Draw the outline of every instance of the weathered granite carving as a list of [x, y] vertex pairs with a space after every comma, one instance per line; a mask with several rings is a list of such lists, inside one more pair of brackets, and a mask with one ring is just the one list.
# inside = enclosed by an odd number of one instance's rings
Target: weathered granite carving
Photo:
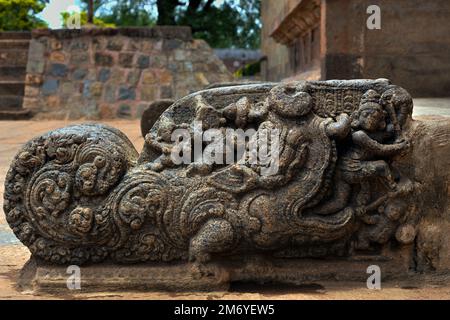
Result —
[[[405, 246], [414, 251], [418, 225], [423, 215], [424, 198], [418, 196], [427, 185], [415, 179], [414, 165], [411, 161], [411, 118], [413, 103], [410, 95], [403, 89], [383, 79], [278, 84], [270, 83], [209, 89], [192, 94], [177, 101], [163, 113], [146, 136], [144, 149], [139, 156], [126, 136], [115, 129], [101, 125], [79, 125], [56, 130], [31, 141], [20, 150], [7, 174], [4, 208], [8, 222], [17, 236], [35, 256], [56, 264], [99, 262], [105, 260], [123, 263], [182, 261], [206, 262], [224, 259], [238, 259], [247, 255], [258, 254], [271, 258], [345, 258], [371, 254], [384, 254]], [[191, 128], [193, 121], [203, 121], [203, 128], [256, 128], [277, 128], [281, 131], [279, 169], [276, 175], [262, 176], [258, 166], [240, 165], [173, 164], [170, 155], [173, 145], [171, 134], [176, 128]], [[431, 246], [430, 255], [438, 249]]]

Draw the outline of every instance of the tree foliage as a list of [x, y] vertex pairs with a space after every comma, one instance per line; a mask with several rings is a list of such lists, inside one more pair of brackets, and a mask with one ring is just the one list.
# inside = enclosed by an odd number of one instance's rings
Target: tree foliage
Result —
[[[145, 0], [125, 0], [117, 1], [95, 0], [93, 1], [94, 7], [94, 12], [100, 20], [108, 24], [112, 24], [118, 26], [153, 26], [156, 22], [147, 9], [148, 5], [151, 1]], [[81, 0], [87, 10], [88, 0]], [[110, 4], [109, 9], [105, 9], [107, 4]]]
[[[248, 48], [258, 48], [260, 43], [260, 31], [261, 27], [260, 18], [260, 0], [226, 0], [222, 1], [206, 0], [190, 0], [187, 6], [179, 3], [174, 12], [164, 11], [158, 10], [158, 24], [162, 24], [166, 16], [175, 16], [175, 24], [180, 25], [187, 25], [191, 26], [194, 36], [205, 40], [212, 46], [216, 48], [227, 48], [231, 47]], [[163, 3], [170, 2], [177, 3], [177, 0], [156, 0]]]
[[[206, 40], [212, 47], [219, 48], [239, 47], [244, 48], [258, 48], [260, 41], [260, 0], [123, 0], [117, 1], [93, 0], [96, 16], [105, 22], [114, 24], [118, 26], [150, 26], [156, 24], [153, 17], [157, 14], [157, 25], [191, 25], [194, 37]], [[83, 0], [86, 9], [89, 0]]]
[[14, 31], [31, 30], [35, 28], [46, 27], [46, 23], [35, 16], [45, 8], [45, 4], [48, 3], [48, 0], [0, 0], [0, 31]]
[[[114, 0], [92, 0], [95, 15], [94, 24], [101, 26], [151, 26], [155, 24], [162, 25], [187, 25], [191, 27], [195, 38], [205, 39], [212, 47], [219, 48], [237, 47], [242, 48], [259, 48], [261, 24], [259, 18], [260, 8], [260, 0]], [[35, 16], [43, 10], [48, 0], [0, 0], [0, 30], [27, 30], [46, 26], [44, 22]], [[87, 21], [87, 11], [89, 0], [82, 0], [84, 12], [81, 17], [82, 23]], [[63, 19], [67, 19], [68, 14], [63, 12]]]
[[[112, 23], [108, 23], [99, 18], [95, 17], [94, 18], [93, 24], [99, 27], [109, 28], [114, 27], [116, 25]], [[80, 15], [80, 25], [83, 26], [87, 24], [88, 22], [88, 15], [86, 11], [82, 11]], [[63, 26], [67, 27], [67, 22], [70, 17], [70, 16], [74, 14], [73, 12], [62, 12], [61, 15], [63, 22]]]

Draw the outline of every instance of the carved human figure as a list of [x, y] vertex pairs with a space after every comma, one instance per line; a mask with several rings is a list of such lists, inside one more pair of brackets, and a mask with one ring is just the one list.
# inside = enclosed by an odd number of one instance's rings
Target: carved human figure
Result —
[[361, 184], [361, 190], [358, 204], [362, 205], [367, 203], [369, 194], [369, 183], [371, 178], [381, 178], [390, 190], [395, 191], [397, 187], [392, 171], [389, 165], [383, 158], [391, 157], [401, 152], [409, 147], [409, 143], [404, 140], [400, 142], [391, 144], [385, 144], [384, 142], [387, 124], [386, 123], [386, 113], [379, 101], [380, 97], [376, 91], [372, 90], [368, 90], [363, 96], [358, 110], [355, 115], [355, 120], [352, 124], [353, 130], [351, 137], [352, 142], [340, 158], [338, 162], [338, 167], [344, 180], [350, 184]]

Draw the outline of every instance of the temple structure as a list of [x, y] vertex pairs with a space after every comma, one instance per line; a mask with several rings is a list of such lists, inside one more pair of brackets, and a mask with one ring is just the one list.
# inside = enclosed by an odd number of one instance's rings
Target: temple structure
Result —
[[[415, 97], [447, 96], [450, 88], [450, 38], [448, 34], [450, 27], [450, 2], [445, 0], [422, 1], [418, 0], [382, 0], [374, 2], [370, 0], [284, 0], [276, 1], [262, 0], [262, 19], [263, 23], [262, 42], [262, 50], [267, 59], [262, 69], [264, 80], [277, 81], [291, 78], [309, 80], [376, 78], [384, 77], [405, 88]], [[380, 10], [380, 29], [369, 29], [367, 23], [372, 14], [368, 8], [376, 3]]]

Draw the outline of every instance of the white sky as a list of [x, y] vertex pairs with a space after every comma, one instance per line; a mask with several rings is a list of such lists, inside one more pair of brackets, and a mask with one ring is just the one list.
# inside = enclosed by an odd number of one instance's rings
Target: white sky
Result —
[[[44, 20], [48, 23], [49, 27], [53, 29], [62, 27], [61, 12], [80, 12], [80, 0], [50, 0], [46, 7], [38, 16]], [[223, 4], [224, 0], [216, 0], [215, 5], [219, 6]], [[158, 14], [154, 11], [152, 15], [156, 16]], [[151, 11], [156, 9], [153, 6], [150, 10]], [[104, 6], [107, 8], [108, 5]]]
[[79, 0], [50, 0], [50, 2], [42, 12], [38, 16], [47, 22], [50, 28], [59, 28], [62, 26], [62, 22], [60, 12], [70, 11], [69, 12], [79, 11]]

